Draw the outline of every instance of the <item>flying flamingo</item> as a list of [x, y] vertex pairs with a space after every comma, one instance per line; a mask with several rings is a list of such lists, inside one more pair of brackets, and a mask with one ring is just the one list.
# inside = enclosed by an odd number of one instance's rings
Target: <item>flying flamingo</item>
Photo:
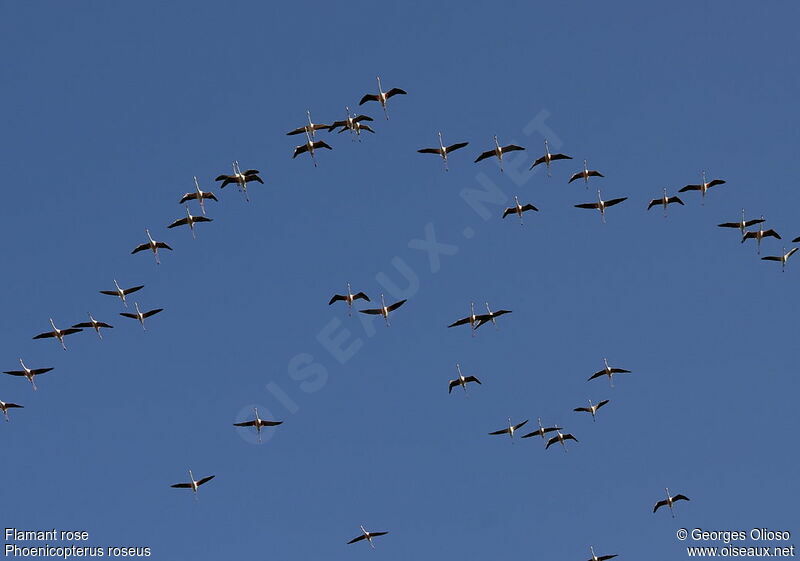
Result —
[[579, 407], [574, 409], [575, 412], [587, 412], [591, 414], [594, 422], [596, 419], [596, 413], [599, 408], [603, 406], [609, 402], [609, 400], [603, 400], [597, 403], [598, 404], [593, 404], [591, 399], [588, 399], [589, 407]]
[[128, 318], [135, 319], [139, 321], [144, 331], [146, 331], [145, 324], [144, 320], [164, 310], [162, 308], [155, 309], [142, 313], [138, 306], [138, 302], [135, 302], [136, 313], [120, 313], [120, 315]]
[[63, 340], [65, 336], [83, 331], [79, 328], [70, 328], [61, 330], [56, 327], [52, 318], [49, 319], [50, 323], [53, 329], [52, 331], [41, 333], [33, 337], [33, 339], [56, 338], [60, 342], [63, 349], [67, 350]]
[[742, 209], [742, 217], [741, 221], [737, 222], [730, 222], [719, 224], [718, 223], [718, 227], [731, 228], [738, 228], [743, 236], [747, 228], [754, 225], [763, 223], [765, 221], [763, 216], [759, 219], [749, 220], [745, 220], [745, 209]]
[[583, 159], [583, 170], [576, 173], [572, 175], [568, 182], [569, 183], [581, 178], [584, 180], [586, 188], [588, 189], [588, 178], [594, 176], [599, 177], [603, 177], [605, 176], [598, 171], [594, 170], [589, 170], [587, 166], [587, 160]]
[[557, 435], [549, 439], [545, 447], [545, 449], [549, 448], [553, 444], [560, 442], [565, 452], [568, 451], [565, 444], [565, 440], [574, 440], [575, 442], [579, 442], [573, 435], [568, 433], [564, 434], [559, 430], [557, 430]]
[[359, 292], [352, 295], [350, 283], [347, 283], [347, 293], [343, 295], [338, 294], [334, 294], [334, 295], [329, 302], [329, 306], [330, 305], [337, 301], [343, 301], [347, 303], [348, 307], [348, 315], [351, 315], [352, 305], [355, 300], [360, 299], [370, 302], [369, 297], [363, 292]]
[[610, 383], [611, 387], [613, 387], [613, 375], [619, 373], [631, 373], [631, 371], [619, 368], [613, 368], [609, 366], [606, 358], [603, 359], [605, 365], [603, 369], [593, 374], [587, 381], [597, 378], [604, 375], [608, 376]]
[[385, 295], [381, 294], [381, 301], [382, 305], [380, 308], [359, 310], [360, 313], [368, 314], [373, 315], [380, 315], [384, 317], [387, 328], [389, 325], [389, 314], [404, 304], [408, 300], [404, 299], [396, 302], [388, 306], [385, 305], [384, 296]]
[[238, 161], [232, 162], [233, 175], [223, 174], [216, 177], [214, 181], [223, 181], [219, 188], [223, 188], [230, 183], [236, 183], [245, 196], [247, 202], [249, 202], [249, 197], [247, 191], [247, 183], [254, 181], [264, 184], [259, 171], [254, 169], [249, 169], [241, 172]]
[[193, 238], [196, 238], [195, 231], [194, 227], [195, 223], [204, 222], [210, 222], [214, 220], [203, 216], [194, 216], [191, 214], [187, 204], [186, 209], [186, 213], [188, 215], [184, 218], [176, 220], [169, 225], [168, 228], [173, 228], [178, 226], [187, 225], [189, 226], [191, 233]]
[[606, 561], [610, 559], [614, 558], [618, 556], [617, 554], [601, 556], [596, 555], [592, 546], [590, 546], [591, 553], [592, 557], [587, 561]]
[[179, 483], [171, 485], [172, 488], [190, 488], [193, 492], [196, 500], [197, 498], [197, 493], [199, 486], [204, 484], [213, 479], [216, 475], [211, 475], [200, 479], [196, 481], [193, 476], [192, 470], [189, 469], [190, 482], [186, 483]]
[[668, 197], [666, 187], [663, 190], [663, 197], [651, 200], [646, 210], [649, 210], [654, 206], [660, 205], [663, 206], [664, 215], [665, 219], [667, 215], [667, 206], [673, 203], [677, 203], [685, 206], [683, 201], [677, 196]]
[[702, 179], [701, 184], [693, 184], [687, 185], [680, 189], [679, 192], [696, 191], [700, 191], [703, 199], [704, 199], [706, 193], [711, 187], [724, 184], [727, 182], [720, 179], [715, 179], [710, 182], [706, 181], [706, 171], [701, 171]]
[[92, 313], [88, 313], [90, 321], [89, 322], [79, 323], [72, 326], [74, 328], [93, 328], [102, 340], [102, 335], [100, 331], [101, 328], [113, 328], [113, 326], [107, 323], [95, 320], [91, 314]]
[[429, 154], [437, 154], [442, 158], [445, 171], [448, 171], [448, 154], [454, 151], [467, 146], [469, 142], [464, 142], [453, 144], [449, 146], [445, 146], [443, 143], [442, 133], [438, 131], [439, 147], [437, 148], [425, 148], [417, 150], [418, 153]]
[[762, 257], [762, 260], [777, 261], [781, 262], [782, 266], [782, 271], [785, 272], [785, 267], [788, 260], [798, 249], [797, 247], [790, 249], [787, 253], [784, 247], [783, 250], [783, 255], [777, 256], [770, 256]]
[[369, 532], [361, 525], [360, 527], [363, 535], [360, 535], [347, 542], [347, 544], [352, 544], [363, 540], [367, 540], [371, 547], [374, 549], [375, 547], [372, 541], [374, 537], [382, 536], [388, 534], [388, 531], [380, 532]]
[[6, 422], [9, 422], [10, 420], [8, 413], [8, 409], [13, 408], [24, 408], [24, 406], [20, 405], [14, 403], [4, 402], [0, 399], [0, 409], [3, 412]]
[[29, 380], [32, 385], [34, 391], [38, 389], [35, 383], [34, 378], [36, 376], [53, 370], [53, 368], [49, 368], [31, 369], [26, 366], [21, 358], [19, 360], [21, 367], [22, 365], [23, 370], [19, 371], [12, 370], [3, 372], [10, 375], [24, 377]]
[[145, 285], [136, 286], [126, 289], [122, 289], [114, 278], [114, 282], [116, 289], [112, 291], [108, 290], [103, 290], [99, 291], [101, 294], [119, 297], [126, 308], [127, 308], [126, 296], [131, 293], [135, 292], [143, 288]]
[[359, 103], [360, 106], [369, 101], [378, 101], [381, 105], [384, 111], [385, 117], [388, 121], [387, 103], [388, 99], [396, 95], [407, 95], [407, 92], [399, 88], [393, 88], [384, 93], [382, 90], [380, 76], [377, 77], [378, 90], [378, 94], [367, 94], [363, 96]]
[[664, 506], [668, 506], [670, 510], [672, 517], [675, 518], [673, 507], [674, 502], [680, 500], [684, 500], [689, 501], [690, 499], [684, 495], [680, 494], [674, 495], [676, 496], [671, 496], [668, 488], [665, 488], [667, 498], [665, 500], [659, 501], [656, 503], [653, 509], [654, 514], [660, 507]]
[[195, 190], [196, 191], [184, 194], [178, 204], [182, 204], [193, 199], [198, 200], [203, 215], [205, 216], [206, 212], [205, 213], [204, 199], [210, 199], [215, 201], [219, 201], [212, 192], [205, 192], [200, 189], [196, 176], [194, 176]]
[[460, 319], [447, 326], [450, 328], [457, 326], [469, 324], [471, 328], [472, 333], [473, 337], [475, 335], [475, 331], [482, 315], [476, 315], [474, 311], [474, 303], [471, 302], [470, 307], [470, 315], [466, 317]]
[[346, 130], [350, 130], [351, 132], [355, 132], [357, 136], [360, 136], [360, 131], [363, 129], [372, 133], [376, 132], [367, 125], [363, 125], [360, 123], [367, 121], [374, 121], [371, 117], [362, 114], [355, 117], [351, 115], [349, 107], [346, 107], [346, 119], [344, 120], [333, 122], [327, 130], [332, 131], [337, 128], [341, 127], [340, 133]]
[[[745, 232], [740, 243], [744, 243], [748, 239], [756, 239], [757, 243], [757, 254], [760, 254], [760, 244], [763, 238], [769, 237], [773, 237], [777, 239], [782, 239], [780, 235], [773, 229], [767, 229], [765, 230], [762, 224], [757, 231], [753, 231]], [[761, 222], [764, 223], [763, 215]]]
[[520, 225], [523, 225], [523, 221], [522, 216], [523, 212], [531, 210], [538, 212], [539, 209], [533, 205], [529, 203], [523, 206], [520, 203], [516, 194], [514, 197], [515, 201], [515, 205], [512, 207], [506, 208], [503, 214], [502, 219], [511, 214], [517, 214], [520, 221]]
[[449, 381], [449, 388], [448, 393], [451, 393], [454, 387], [461, 386], [464, 390], [466, 396], [467, 390], [466, 383], [474, 382], [481, 385], [480, 380], [476, 377], [472, 375], [464, 377], [460, 368], [460, 364], [457, 363], [456, 365], [458, 373], [458, 378]]
[[141, 244], [134, 249], [131, 254], [150, 249], [153, 253], [157, 264], [160, 264], [160, 260], [158, 254], [158, 249], [166, 249], [172, 251], [172, 249], [169, 245], [164, 242], [155, 241], [151, 236], [149, 229], [145, 229], [148, 238], [148, 242]]
[[307, 116], [308, 124], [304, 126], [295, 129], [291, 131], [286, 133], [286, 135], [295, 135], [305, 133], [303, 132], [310, 134], [313, 139], [317, 130], [324, 129], [329, 129], [329, 125], [323, 124], [316, 124], [312, 122], [309, 110], [306, 110]]
[[308, 152], [312, 159], [314, 166], [317, 167], [316, 160], [314, 154], [314, 150], [318, 148], [324, 148], [332, 150], [331, 146], [321, 140], [319, 141], [312, 141], [311, 137], [306, 132], [307, 142], [302, 145], [296, 146], [292, 157], [293, 159], [303, 153]]
[[501, 172], [503, 172], [503, 155], [509, 152], [524, 150], [526, 148], [512, 144], [501, 147], [496, 136], [493, 136], [494, 148], [480, 154], [474, 161], [476, 163], [491, 157], [498, 157]]
[[556, 427], [543, 427], [541, 422], [541, 418], [537, 418], [538, 427], [540, 427], [535, 431], [524, 435], [520, 438], [528, 438], [536, 436], [540, 436], [544, 440], [546, 434], [553, 431], [557, 431], [562, 429], [562, 427], [554, 426]]
[[512, 313], [512, 311], [508, 310], [499, 310], [493, 313], [490, 308], [488, 302], [486, 302], [487, 314], [480, 315], [478, 323], [475, 328], [476, 329], [488, 322], [492, 322], [496, 327], [496, 318], [505, 314]]
[[545, 154], [541, 157], [534, 161], [534, 162], [530, 167], [531, 170], [538, 165], [544, 163], [546, 166], [548, 176], [551, 176], [550, 166], [553, 161], [565, 159], [572, 159], [572, 157], [560, 153], [556, 154], [551, 154], [549, 150], [549, 145], [547, 140], [545, 139], [544, 143], [545, 147]]
[[577, 208], [588, 209], [595, 209], [600, 211], [601, 219], [604, 224], [605, 222], [605, 210], [609, 207], [613, 206], [627, 200], [627, 197], [612, 199], [604, 202], [601, 197], [600, 191], [598, 188], [597, 194], [598, 198], [598, 202], [573, 205]]
[[508, 418], [509, 426], [503, 429], [488, 433], [490, 435], [496, 435], [509, 434], [513, 444], [513, 439], [514, 433], [528, 422], [528, 419], [516, 425], [513, 425], [510, 418]]
[[261, 442], [261, 427], [268, 427], [277, 426], [283, 423], [283, 421], [270, 421], [259, 418], [258, 409], [254, 407], [255, 418], [250, 421], [238, 423], [234, 423], [234, 426], [241, 427], [248, 427], [252, 426], [256, 428], [257, 433], [258, 437], [258, 441]]

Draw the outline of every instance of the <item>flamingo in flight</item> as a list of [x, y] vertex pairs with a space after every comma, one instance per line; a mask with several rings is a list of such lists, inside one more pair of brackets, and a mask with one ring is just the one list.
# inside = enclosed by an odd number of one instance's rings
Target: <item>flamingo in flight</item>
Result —
[[258, 437], [258, 441], [261, 442], [261, 427], [269, 427], [281, 425], [284, 421], [273, 421], [265, 420], [260, 418], [258, 413], [258, 409], [254, 407], [255, 418], [253, 420], [239, 423], [234, 423], [233, 426], [240, 427], [248, 427], [252, 426], [256, 428], [257, 433]]
[[603, 400], [597, 403], [598, 404], [593, 404], [591, 399], [588, 399], [589, 407], [579, 407], [574, 409], [575, 412], [587, 412], [591, 414], [594, 422], [596, 419], [596, 413], [599, 408], [607, 404], [610, 400]]
[[745, 220], [745, 209], [742, 209], [742, 219], [738, 222], [729, 222], [718, 224], [718, 227], [731, 228], [738, 228], [743, 236], [746, 229], [754, 225], [761, 224], [765, 221], [762, 215], [761, 219]]
[[33, 339], [56, 338], [60, 342], [63, 349], [67, 351], [64, 341], [64, 337], [71, 334], [77, 333], [83, 330], [79, 328], [70, 328], [61, 330], [56, 327], [52, 318], [49, 319], [50, 323], [53, 329], [50, 331], [41, 333], [33, 337]]
[[467, 146], [470, 143], [464, 142], [456, 143], [446, 147], [443, 142], [442, 133], [438, 132], [439, 148], [425, 148], [417, 150], [418, 153], [429, 154], [437, 154], [442, 158], [445, 171], [448, 171], [448, 155], [452, 152]]
[[531, 170], [535, 167], [543, 163], [546, 165], [547, 173], [548, 177], [551, 175], [550, 166], [553, 161], [567, 159], [572, 159], [572, 157], [561, 153], [554, 154], [550, 154], [548, 141], [545, 138], [544, 142], [545, 148], [545, 154], [541, 157], [534, 161], [534, 162], [529, 169]]
[[351, 315], [352, 305], [355, 300], [360, 299], [370, 302], [369, 297], [363, 292], [359, 292], [352, 295], [350, 283], [347, 283], [347, 293], [343, 295], [341, 294], [334, 294], [334, 295], [329, 302], [329, 306], [338, 301], [343, 301], [347, 303], [348, 307], [348, 315]]
[[54, 368], [49, 368], [31, 369], [26, 366], [20, 357], [19, 361], [23, 370], [18, 370], [6, 371], [3, 373], [14, 376], [25, 377], [32, 385], [34, 391], [38, 389], [34, 381], [34, 377], [48, 372], [53, 370]]
[[544, 428], [541, 422], [541, 418], [537, 418], [538, 427], [540, 427], [535, 431], [524, 435], [520, 438], [528, 438], [536, 436], [540, 436], [544, 440], [546, 434], [553, 431], [557, 431], [562, 429], [562, 427], [554, 426], [556, 427], [550, 427]]
[[101, 294], [119, 297], [123, 304], [127, 308], [126, 296], [143, 288], [144, 285], [135, 286], [127, 289], [121, 289], [115, 278], [114, 280], [116, 290], [103, 290], [99, 291]]
[[576, 442], [580, 442], [571, 434], [567, 433], [563, 433], [559, 430], [556, 431], [557, 434], [549, 439], [545, 447], [545, 449], [549, 448], [552, 444], [560, 443], [566, 453], [568, 451], [565, 444], [565, 440], [573, 440]]
[[130, 253], [133, 254], [150, 249], [155, 257], [156, 263], [160, 265], [160, 260], [158, 254], [158, 249], [166, 249], [172, 251], [172, 248], [164, 242], [156, 241], [152, 238], [149, 229], [145, 229], [149, 241], [141, 244]]
[[787, 253], [784, 247], [783, 250], [783, 255], [777, 256], [770, 256], [762, 257], [762, 260], [773, 261], [777, 261], [781, 262], [782, 267], [782, 271], [785, 272], [785, 267], [788, 260], [798, 249], [797, 247], [790, 249]]
[[195, 191], [184, 194], [178, 204], [182, 204], [190, 200], [198, 200], [202, 213], [205, 217], [206, 212], [205, 211], [204, 200], [207, 199], [213, 200], [218, 202], [218, 200], [212, 192], [206, 192], [201, 190], [196, 176], [194, 175]]
[[196, 223], [205, 222], [210, 222], [214, 220], [203, 216], [193, 216], [190, 212], [187, 204], [186, 209], [186, 217], [184, 218], [178, 219], [171, 223], [167, 228], [172, 228], [184, 225], [188, 225], [190, 229], [193, 238], [196, 238], [194, 226]]
[[360, 313], [368, 314], [373, 315], [381, 315], [385, 320], [387, 328], [389, 325], [389, 314], [404, 304], [408, 300], [404, 299], [396, 302], [388, 306], [385, 305], [384, 296], [385, 295], [381, 294], [381, 301], [382, 305], [380, 308], [359, 310]]
[[375, 537], [382, 536], [388, 534], [388, 531], [378, 532], [368, 532], [362, 525], [360, 526], [362, 534], [354, 538], [347, 542], [347, 544], [351, 544], [364, 540], [366, 540], [370, 545], [374, 550], [375, 547], [372, 541]]
[[128, 318], [135, 319], [139, 321], [144, 331], [146, 331], [145, 324], [144, 320], [163, 311], [163, 308], [155, 309], [142, 313], [139, 308], [138, 303], [139, 302], [135, 302], [136, 313], [120, 313], [120, 315]]
[[663, 189], [663, 197], [651, 200], [647, 208], [649, 211], [653, 206], [662, 205], [664, 213], [665, 219], [667, 215], [667, 206], [670, 204], [677, 203], [681, 205], [685, 206], [685, 203], [677, 196], [668, 197], [666, 188]]
[[769, 237], [773, 237], [777, 239], [782, 239], [780, 235], [773, 229], [764, 229], [763, 224], [764, 220], [762, 215], [762, 224], [757, 231], [753, 231], [745, 232], [740, 243], [744, 243], [748, 239], [755, 239], [757, 243], [757, 254], [760, 254], [760, 244], [763, 238]]
[[725, 180], [715, 179], [710, 182], [706, 180], [706, 172], [702, 170], [701, 174], [702, 178], [702, 182], [699, 184], [693, 184], [687, 185], [680, 189], [679, 192], [696, 191], [700, 191], [703, 199], [704, 199], [706, 192], [712, 187], [719, 185], [725, 184], [727, 182]]
[[341, 127], [340, 133], [346, 130], [349, 130], [356, 133], [359, 137], [362, 129], [372, 133], [376, 132], [367, 125], [362, 125], [361, 122], [372, 121], [374, 120], [370, 117], [362, 114], [355, 117], [351, 115], [350, 108], [346, 106], [346, 119], [344, 120], [333, 122], [327, 130], [332, 131], [337, 128]]
[[505, 314], [512, 313], [512, 311], [508, 310], [499, 310], [493, 313], [490, 308], [488, 302], [484, 302], [487, 309], [487, 314], [479, 315], [479, 321], [475, 328], [476, 329], [488, 322], [492, 322], [496, 327], [496, 318]]
[[690, 499], [684, 495], [680, 494], [675, 495], [671, 496], [668, 488], [666, 488], [666, 499], [657, 502], [652, 510], [654, 514], [660, 507], [664, 506], [668, 506], [670, 510], [672, 517], [675, 518], [673, 507], [674, 502], [680, 500], [684, 500], [689, 501]]
[[330, 131], [331, 126], [324, 124], [316, 124], [312, 122], [309, 110], [306, 110], [307, 116], [308, 124], [298, 128], [286, 133], [288, 136], [295, 135], [299, 134], [306, 133], [310, 134], [313, 139], [317, 130], [324, 129], [329, 129]]
[[610, 367], [608, 363], [606, 358], [604, 358], [604, 368], [601, 370], [593, 374], [587, 381], [597, 378], [604, 375], [608, 376], [610, 383], [611, 387], [613, 387], [613, 375], [620, 373], [631, 373], [631, 371], [619, 368], [614, 368]]
[[470, 315], [460, 319], [447, 326], [449, 328], [469, 324], [471, 328], [472, 333], [473, 337], [475, 334], [475, 330], [483, 315], [476, 315], [474, 309], [474, 304], [475, 303], [471, 302], [470, 307]]
[[324, 148], [332, 150], [332, 147], [323, 141], [312, 141], [311, 136], [306, 133], [307, 139], [306, 143], [295, 147], [292, 159], [303, 153], [308, 152], [312, 159], [314, 166], [317, 167], [316, 160], [314, 154], [314, 150], [318, 148]]
[[595, 209], [600, 211], [601, 219], [604, 224], [605, 222], [605, 210], [609, 207], [613, 206], [627, 200], [627, 197], [613, 199], [606, 201], [602, 200], [599, 188], [597, 192], [598, 201], [594, 203], [588, 203], [573, 205], [577, 208], [588, 209]]
[[89, 322], [85, 322], [76, 324], [71, 327], [76, 328], [86, 329], [91, 328], [95, 330], [100, 339], [102, 339], [102, 334], [100, 330], [102, 328], [113, 328], [113, 326], [107, 323], [95, 320], [91, 314], [92, 313], [88, 313], [89, 318]]
[[523, 212], [531, 210], [538, 212], [539, 209], [532, 204], [528, 203], [523, 206], [520, 203], [517, 196], [514, 196], [515, 204], [513, 207], [506, 208], [502, 216], [503, 220], [507, 216], [511, 214], [517, 214], [520, 221], [520, 225], [523, 225], [523, 221], [522, 216]]
[[383, 109], [386, 119], [389, 120], [387, 106], [388, 99], [396, 95], [407, 95], [407, 92], [400, 88], [393, 88], [386, 92], [382, 91], [380, 76], [377, 76], [378, 94], [367, 94], [363, 96], [359, 103], [360, 106], [369, 101], [376, 101], [380, 103]]
[[490, 435], [498, 435], [509, 434], [511, 439], [513, 444], [513, 437], [515, 432], [526, 424], [528, 421], [527, 419], [516, 425], [513, 425], [510, 418], [508, 418], [509, 426], [506, 428], [488, 433]]
[[572, 175], [567, 183], [571, 183], [578, 179], [583, 179], [585, 183], [586, 188], [588, 189], [588, 178], [593, 176], [598, 177], [606, 177], [597, 170], [589, 170], [587, 166], [587, 160], [583, 159], [583, 170], [580, 171]]
[[596, 555], [592, 546], [590, 546], [591, 555], [592, 555], [590, 559], [587, 561], [607, 561], [618, 556], [617, 554], [610, 555], [598, 556]]
[[504, 146], [500, 146], [496, 135], [493, 136], [494, 148], [480, 154], [474, 161], [476, 163], [491, 157], [498, 157], [501, 172], [503, 172], [503, 155], [509, 152], [525, 150], [525, 148], [517, 145], [511, 144]]
[[460, 386], [464, 389], [465, 395], [467, 392], [467, 388], [466, 384], [472, 382], [482, 385], [481, 384], [480, 380], [476, 377], [472, 375], [468, 376], [463, 375], [460, 368], [460, 364], [457, 363], [456, 365], [458, 373], [458, 378], [449, 381], [449, 388], [448, 393], [451, 393], [454, 387]]
[[216, 476], [214, 475], [207, 476], [195, 481], [191, 468], [188, 471], [190, 478], [190, 482], [184, 483], [179, 483], [171, 485], [172, 488], [187, 488], [192, 489], [194, 495], [197, 499], [197, 492], [199, 487], [204, 484], [213, 479]]
[[7, 422], [11, 421], [8, 414], [8, 409], [15, 408], [24, 408], [24, 406], [13, 403], [8, 402], [4, 402], [0, 399], [0, 410], [2, 411], [6, 421]]
[[234, 161], [232, 164], [233, 174], [222, 174], [216, 177], [214, 181], [222, 181], [220, 187], [221, 189], [231, 183], [236, 183], [245, 196], [247, 202], [249, 202], [249, 197], [247, 191], [247, 183], [254, 181], [264, 184], [264, 182], [260, 176], [259, 170], [253, 169], [249, 169], [241, 172], [238, 161]]

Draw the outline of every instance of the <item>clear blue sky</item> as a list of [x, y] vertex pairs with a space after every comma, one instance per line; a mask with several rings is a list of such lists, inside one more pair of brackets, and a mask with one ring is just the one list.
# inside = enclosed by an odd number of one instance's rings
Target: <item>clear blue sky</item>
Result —
[[[158, 560], [271, 559], [587, 559], [589, 547], [627, 559], [676, 560], [685, 556], [676, 528], [800, 530], [797, 524], [797, 314], [800, 259], [786, 268], [758, 260], [756, 248], [716, 223], [764, 214], [785, 239], [764, 241], [761, 255], [776, 254], [800, 233], [798, 135], [797, 6], [791, 3], [695, 2], [675, 5], [511, 2], [497, 9], [484, 2], [332, 5], [328, 3], [3, 3], [0, 25], [3, 59], [3, 215], [2, 370], [14, 369], [20, 356], [32, 367], [53, 366], [34, 393], [25, 379], [0, 378], [0, 399], [26, 405], [1, 426], [4, 459], [0, 464], [4, 526], [88, 530], [95, 545], [148, 545]], [[342, 119], [381, 74], [385, 89], [402, 86], [410, 95], [391, 98], [387, 122], [376, 103], [359, 108], [374, 117], [376, 134], [354, 143], [347, 134], [325, 136], [335, 150], [319, 154], [317, 169], [306, 156], [290, 159], [297, 139], [283, 133], [304, 123], [306, 108], [318, 122]], [[375, 299], [409, 297], [388, 328], [326, 303], [349, 282]], [[564, 425], [581, 443], [545, 451], [541, 441], [489, 437], [509, 417]], [[195, 175], [221, 199], [206, 205], [214, 223], [199, 225], [197, 241], [186, 230], [164, 228], [185, 212], [177, 203]], [[460, 195], [493, 183], [502, 196], [536, 204], [522, 226], [491, 202], [486, 221]], [[60, 327], [85, 320], [87, 311], [115, 326], [101, 343], [92, 332], [70, 336], [66, 353], [54, 341], [32, 341], [52, 316]], [[97, 293], [117, 278], [124, 286], [147, 285], [130, 300], [165, 309], [143, 332], [114, 299]], [[649, 199], [698, 180], [701, 169], [728, 182], [707, 194], [685, 193], [685, 207], [645, 211]], [[221, 192], [212, 181], [234, 161], [261, 170], [266, 185], [251, 185], [249, 205], [232, 185]], [[542, 152], [542, 127], [526, 127], [538, 116], [572, 161], [555, 163], [552, 177], [526, 169]], [[494, 327], [445, 329], [474, 302], [514, 310]], [[527, 147], [501, 174], [494, 162], [471, 163], [495, 135]], [[230, 424], [246, 419], [252, 406], [284, 422], [263, 445]], [[608, 211], [608, 223], [572, 205], [595, 200], [594, 186], [628, 201]], [[129, 255], [147, 228], [175, 248], [156, 266], [150, 254]], [[447, 143], [470, 141], [443, 172], [441, 161], [415, 151], [435, 144], [440, 129]], [[412, 240], [423, 239], [429, 223], [439, 241], [458, 247], [432, 264]], [[677, 506], [677, 520], [651, 510], [666, 486], [693, 499]], [[217, 474], [194, 502], [189, 491], [170, 489], [192, 467], [196, 476]], [[584, 159], [607, 176], [585, 187], [565, 182]], [[484, 385], [446, 394], [457, 361]], [[371, 552], [366, 544], [345, 545], [359, 527], [390, 531]], [[588, 382], [605, 357], [634, 374]], [[588, 400], [611, 399], [596, 421], [571, 410]], [[354, 344], [355, 354], [340, 361], [330, 349]], [[404, 270], [416, 279], [407, 296]]]

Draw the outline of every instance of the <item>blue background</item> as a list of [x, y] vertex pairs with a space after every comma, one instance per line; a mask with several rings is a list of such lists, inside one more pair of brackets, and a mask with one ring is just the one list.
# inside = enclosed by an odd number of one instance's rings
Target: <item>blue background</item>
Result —
[[[763, 214], [785, 239], [764, 241], [761, 255], [776, 254], [799, 234], [797, 4], [740, 2], [646, 3], [351, 3], [2, 3], [3, 146], [2, 370], [16, 369], [19, 356], [31, 367], [54, 366], [34, 394], [25, 379], [0, 378], [0, 399], [26, 405], [0, 427], [5, 458], [0, 464], [4, 526], [88, 530], [94, 545], [150, 545], [155, 559], [311, 558], [586, 559], [589, 547], [627, 559], [678, 560], [686, 555], [675, 529], [797, 529], [797, 264], [759, 262], [754, 244], [715, 224]], [[319, 123], [335, 120], [375, 88], [375, 75], [410, 94], [390, 99], [388, 122], [375, 102], [359, 108], [375, 118], [376, 133], [354, 143], [348, 135], [320, 134], [335, 150], [318, 154], [318, 169], [306, 156], [290, 159], [298, 139], [283, 133], [304, 124], [306, 108]], [[374, 299], [410, 298], [388, 327], [325, 303], [348, 282]], [[541, 440], [486, 436], [510, 418], [561, 424], [581, 441], [545, 451]], [[214, 223], [198, 225], [198, 239], [165, 225], [184, 215], [178, 198], [193, 187], [192, 175], [221, 199], [206, 205]], [[504, 205], [486, 204], [493, 217], [484, 221], [460, 194], [490, 182], [508, 198], [536, 204], [541, 212], [500, 220]], [[102, 342], [91, 332], [70, 336], [66, 353], [54, 341], [32, 341], [52, 316], [60, 327], [85, 320], [87, 311], [114, 325]], [[146, 308], [165, 307], [145, 331], [119, 315], [121, 303], [96, 291], [113, 288], [114, 277], [124, 286], [147, 285], [131, 298]], [[650, 199], [698, 181], [701, 168], [728, 182], [706, 194], [682, 193], [686, 206], [644, 211]], [[251, 184], [249, 205], [232, 185], [221, 191], [212, 180], [234, 161], [260, 170], [267, 185]], [[471, 338], [468, 328], [444, 328], [483, 301], [514, 312]], [[523, 129], [543, 114], [552, 146], [576, 159], [554, 164], [552, 177], [526, 169], [542, 152], [543, 130]], [[426, 252], [408, 246], [431, 223], [439, 241], [458, 247], [433, 273]], [[495, 135], [529, 149], [510, 156], [503, 174], [494, 161], [471, 163]], [[252, 406], [284, 423], [257, 445], [253, 433], [230, 425], [249, 417]], [[415, 150], [435, 145], [439, 129], [448, 143], [470, 141], [443, 172], [441, 160]], [[572, 207], [593, 200], [598, 185], [606, 198], [629, 196], [602, 224], [596, 213]], [[156, 267], [151, 254], [128, 255], [144, 239], [144, 227], [174, 247]], [[676, 507], [677, 518], [651, 510], [666, 486], [693, 499]], [[190, 491], [170, 489], [191, 467], [197, 477], [217, 474], [193, 502]], [[341, 363], [325, 343], [326, 326], [358, 349]], [[446, 394], [457, 362], [484, 385]], [[605, 357], [634, 374], [586, 382]], [[606, 178], [566, 185], [585, 157]], [[361, 525], [391, 534], [367, 544], [345, 545]], [[596, 421], [571, 410], [588, 400], [611, 399]], [[403, 269], [416, 279], [407, 294]]]

